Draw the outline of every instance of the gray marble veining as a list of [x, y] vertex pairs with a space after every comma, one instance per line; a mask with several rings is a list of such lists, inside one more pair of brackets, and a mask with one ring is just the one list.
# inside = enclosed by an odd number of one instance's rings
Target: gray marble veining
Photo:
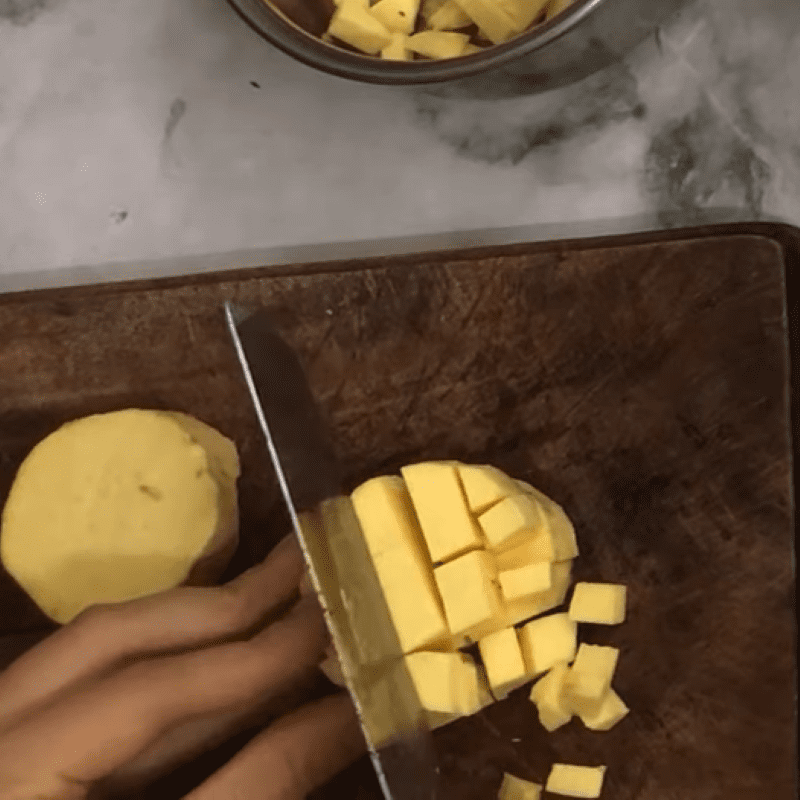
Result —
[[220, 0], [0, 0], [0, 289], [197, 270], [251, 263], [319, 258], [534, 237], [631, 230], [641, 226], [691, 224], [713, 214], [722, 219], [778, 219], [800, 223], [800, 0], [696, 0], [618, 65], [574, 85], [544, 94], [492, 101], [455, 98], [427, 89], [391, 89], [346, 82], [300, 65], [262, 41]]

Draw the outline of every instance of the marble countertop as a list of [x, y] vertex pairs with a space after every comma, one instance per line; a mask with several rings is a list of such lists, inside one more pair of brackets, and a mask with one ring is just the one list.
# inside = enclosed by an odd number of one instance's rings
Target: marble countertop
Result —
[[776, 219], [800, 225], [800, 0], [694, 0], [623, 62], [577, 84], [545, 94], [495, 101], [442, 98], [421, 89], [395, 89], [358, 84], [318, 73], [290, 59], [261, 40], [220, 0], [0, 0], [0, 291], [241, 266], [635, 230], [697, 223], [702, 220]]

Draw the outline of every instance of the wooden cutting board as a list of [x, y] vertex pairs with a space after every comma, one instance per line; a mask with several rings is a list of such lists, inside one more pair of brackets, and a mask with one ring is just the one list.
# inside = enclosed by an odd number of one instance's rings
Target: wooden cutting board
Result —
[[[580, 640], [622, 648], [615, 685], [632, 712], [610, 733], [589, 732], [576, 720], [551, 735], [541, 730], [526, 690], [435, 733], [446, 799], [494, 798], [504, 771], [542, 782], [552, 761], [609, 765], [604, 796], [618, 800], [793, 800], [795, 796], [795, 624], [791, 498], [790, 389], [784, 272], [792, 287], [800, 249], [793, 229], [757, 225], [594, 241], [532, 245], [273, 270], [268, 268], [195, 277], [0, 296], [0, 501], [4, 500], [17, 466], [35, 443], [63, 422], [80, 415], [132, 406], [180, 409], [196, 415], [234, 438], [241, 452], [242, 542], [229, 576], [260, 560], [288, 528], [263, 441], [223, 322], [223, 300], [269, 306], [283, 334], [299, 350], [333, 430], [350, 485], [417, 460], [447, 458], [493, 464], [538, 486], [564, 506], [575, 523], [581, 550], [574, 578], [625, 583], [629, 588], [628, 620], [619, 627], [582, 626]], [[0, 572], [0, 666], [53, 629], [5, 572]], [[178, 797], [242, 744], [241, 738], [199, 765], [191, 765], [149, 792], [147, 797]], [[318, 796], [380, 797], [366, 758]]]

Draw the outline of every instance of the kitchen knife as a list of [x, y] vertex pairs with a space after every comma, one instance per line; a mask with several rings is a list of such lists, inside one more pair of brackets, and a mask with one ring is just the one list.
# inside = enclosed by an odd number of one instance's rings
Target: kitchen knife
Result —
[[415, 689], [402, 658], [402, 651], [350, 498], [343, 493], [340, 467], [298, 356], [277, 333], [266, 310], [249, 310], [225, 303], [226, 319], [286, 505], [305, 557], [311, 579], [320, 601], [345, 680], [357, 712], [385, 800], [434, 800], [437, 796], [438, 770], [432, 737]]

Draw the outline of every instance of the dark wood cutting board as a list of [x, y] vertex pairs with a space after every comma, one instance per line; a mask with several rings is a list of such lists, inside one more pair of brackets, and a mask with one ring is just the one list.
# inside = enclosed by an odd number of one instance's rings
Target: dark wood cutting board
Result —
[[[445, 798], [484, 800], [495, 797], [503, 771], [542, 782], [552, 761], [609, 765], [603, 796], [617, 800], [793, 800], [795, 796], [795, 599], [791, 480], [789, 343], [784, 292], [798, 251], [792, 228], [751, 226], [591, 241], [533, 245], [293, 268], [292, 272], [268, 269], [0, 297], [0, 501], [4, 500], [17, 467], [34, 444], [64, 421], [80, 415], [131, 406], [180, 409], [196, 415], [235, 439], [242, 455], [242, 541], [230, 577], [263, 557], [288, 527], [260, 432], [224, 325], [223, 300], [268, 305], [285, 337], [299, 350], [332, 428], [350, 485], [421, 459], [452, 458], [495, 465], [540, 487], [565, 507], [575, 524], [581, 550], [575, 578], [623, 582], [629, 586], [628, 620], [619, 627], [581, 626], [580, 639], [622, 648], [615, 685], [632, 710], [628, 718], [607, 734], [588, 731], [576, 720], [549, 736], [540, 727], [525, 688], [479, 714], [436, 733]], [[4, 571], [0, 573], [0, 667], [53, 629]], [[378, 799], [379, 790], [365, 758], [318, 796]], [[148, 797], [178, 797], [242, 743], [241, 739], [148, 792]], [[790, 290], [789, 318], [797, 308]]]

